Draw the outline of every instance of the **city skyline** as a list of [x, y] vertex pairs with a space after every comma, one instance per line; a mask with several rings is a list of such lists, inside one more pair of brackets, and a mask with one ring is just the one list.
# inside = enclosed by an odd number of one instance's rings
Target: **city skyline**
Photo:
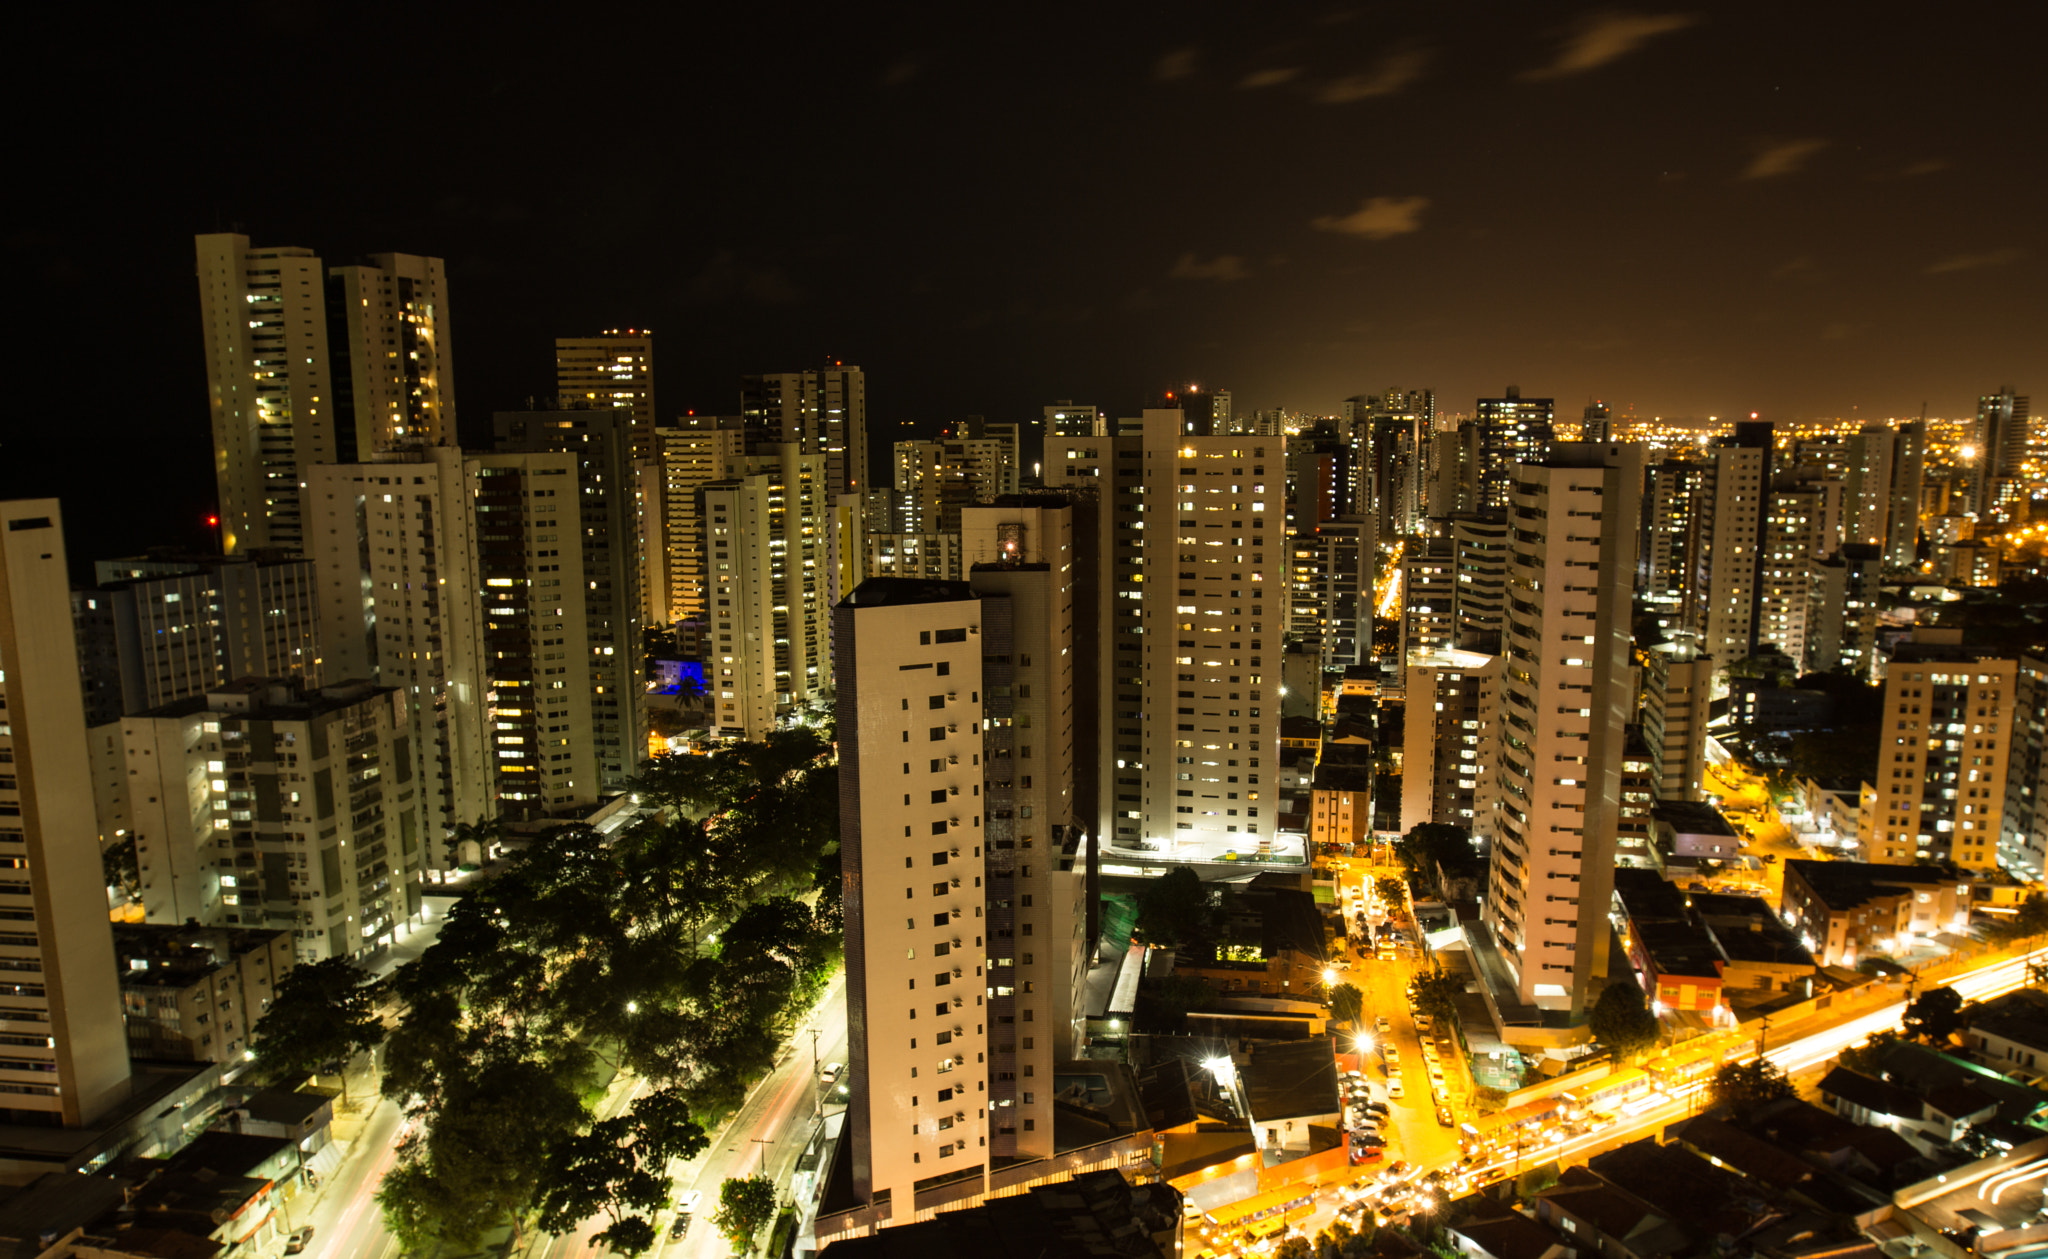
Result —
[[[85, 552], [127, 549], [80, 497], [107, 487], [181, 518], [203, 513], [204, 454], [169, 436], [205, 427], [189, 237], [240, 224], [259, 242], [313, 249], [332, 266], [392, 250], [445, 259], [463, 369], [457, 388], [466, 433], [554, 388], [553, 341], [625, 326], [656, 330], [663, 417], [736, 408], [738, 375], [858, 362], [875, 380], [873, 441], [978, 414], [1024, 419], [1061, 397], [1134, 416], [1157, 388], [1194, 379], [1231, 388], [1239, 408], [1332, 411], [1350, 394], [1428, 385], [1454, 413], [1512, 383], [1575, 414], [1593, 396], [1623, 415], [1905, 416], [1970, 414], [1979, 395], [2042, 379], [2043, 316], [2025, 298], [2043, 257], [2034, 169], [2009, 161], [2042, 138], [2019, 75], [1974, 74], [1968, 92], [1938, 87], [1941, 65], [1979, 67], [2007, 9], [1912, 28], [1855, 20], [1847, 8], [1738, 6], [1706, 12], [1491, 11], [1460, 23], [1423, 9], [1276, 15], [1205, 8], [1013, 27], [973, 14], [933, 25], [868, 18], [780, 33], [743, 15], [637, 17], [641, 38], [560, 31], [547, 59], [567, 84], [605, 82], [627, 162], [602, 194], [528, 168], [528, 153], [573, 150], [584, 124], [519, 78], [538, 42], [517, 25], [479, 44], [452, 16], [411, 15], [416, 40], [439, 51], [436, 90], [420, 105], [351, 58], [338, 14], [262, 13], [208, 54], [257, 61], [272, 43], [291, 43], [308, 89], [362, 108], [305, 117], [249, 114], [227, 81], [184, 76], [176, 51], [198, 37], [148, 16], [106, 45], [49, 31], [50, 67], [109, 85], [58, 126], [25, 135], [23, 168], [44, 191], [36, 224], [8, 236], [37, 310], [60, 325], [86, 322], [118, 290], [127, 328], [109, 436], [161, 446], [161, 462], [60, 474], [68, 503]], [[236, 115], [262, 168], [207, 156], [204, 123]], [[751, 65], [698, 50], [768, 45], [778, 48], [778, 90], [741, 92]], [[388, 187], [389, 137], [416, 126], [420, 107], [435, 117], [435, 137]], [[32, 431], [10, 442], [10, 463], [61, 464], [54, 436]], [[103, 352], [82, 342], [48, 350], [69, 379], [103, 370]], [[802, 174], [760, 179], [756, 168], [809, 149]], [[673, 99], [654, 88], [670, 56], [692, 88]]]

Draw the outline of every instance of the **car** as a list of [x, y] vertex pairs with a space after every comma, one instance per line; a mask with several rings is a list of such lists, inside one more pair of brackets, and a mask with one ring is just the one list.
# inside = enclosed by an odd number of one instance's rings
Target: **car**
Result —
[[288, 1236], [284, 1251], [288, 1255], [302, 1254], [307, 1248], [315, 1232], [314, 1226], [308, 1225], [292, 1231]]
[[1376, 1016], [1376, 1030], [1383, 1035], [1391, 1031], [1391, 1024], [1388, 1018], [1384, 1015]]
[[1398, 1076], [1393, 1076], [1388, 1080], [1387, 1089], [1389, 1097], [1395, 1099], [1401, 1099], [1404, 1095], [1404, 1088], [1402, 1082]]
[[1400, 1053], [1397, 1045], [1389, 1044], [1385, 1046], [1384, 1056], [1385, 1062], [1390, 1069], [1398, 1069], [1400, 1062]]
[[702, 1200], [702, 1191], [693, 1189], [684, 1192], [679, 1196], [676, 1215], [667, 1234], [672, 1241], [685, 1237], [691, 1225], [694, 1215]]
[[845, 1071], [845, 1064], [836, 1062], [826, 1064], [821, 1073], [821, 1082], [828, 1089], [837, 1082], [840, 1076]]
[[1367, 1113], [1384, 1118], [1390, 1114], [1390, 1108], [1384, 1103], [1374, 1101], [1366, 1104], [1363, 1108]]
[[1376, 1134], [1354, 1134], [1354, 1145], [1362, 1144], [1370, 1148], [1385, 1148], [1386, 1144], [1385, 1140]]

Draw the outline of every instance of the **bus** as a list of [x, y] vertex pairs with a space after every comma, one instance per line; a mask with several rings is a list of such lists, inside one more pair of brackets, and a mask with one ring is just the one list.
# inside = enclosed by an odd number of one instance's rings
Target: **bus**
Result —
[[1638, 1068], [1626, 1068], [1611, 1073], [1603, 1079], [1575, 1087], [1561, 1094], [1570, 1118], [1581, 1119], [1597, 1114], [1611, 1114], [1624, 1105], [1651, 1091], [1653, 1081], [1648, 1074]]
[[1205, 1235], [1213, 1241], [1229, 1240], [1248, 1230], [1262, 1237], [1282, 1232], [1287, 1226], [1308, 1218], [1314, 1213], [1314, 1188], [1311, 1184], [1285, 1187], [1212, 1208], [1204, 1214]]
[[1513, 1150], [1518, 1142], [1518, 1136], [1525, 1141], [1554, 1114], [1558, 1106], [1557, 1098], [1545, 1098], [1504, 1111], [1481, 1117], [1460, 1125], [1460, 1149], [1466, 1156], [1480, 1156], [1490, 1151]]

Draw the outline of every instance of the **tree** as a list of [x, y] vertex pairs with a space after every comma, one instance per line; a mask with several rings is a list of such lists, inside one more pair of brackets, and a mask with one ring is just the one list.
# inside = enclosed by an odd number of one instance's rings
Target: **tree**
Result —
[[1402, 881], [1390, 876], [1382, 876], [1375, 880], [1376, 889], [1381, 899], [1387, 902], [1391, 907], [1398, 908], [1403, 904], [1406, 888]]
[[1332, 1017], [1340, 1022], [1359, 1027], [1363, 1016], [1363, 995], [1359, 988], [1348, 982], [1340, 982], [1330, 989], [1330, 1006]]
[[1392, 845], [1397, 857], [1410, 874], [1420, 876], [1428, 886], [1435, 886], [1437, 868], [1442, 864], [1460, 865], [1472, 855], [1470, 835], [1457, 826], [1441, 823], [1420, 823]]
[[1298, 1235], [1287, 1236], [1280, 1243], [1275, 1252], [1275, 1259], [1313, 1259], [1314, 1250], [1308, 1238]]
[[474, 824], [459, 822], [449, 829], [450, 840], [457, 850], [458, 859], [465, 861], [471, 859], [463, 854], [463, 850], [473, 845], [475, 852], [474, 860], [479, 864], [489, 861], [491, 845], [503, 836], [503, 821], [481, 814]]
[[1464, 990], [1463, 985], [1450, 977], [1438, 966], [1427, 972], [1419, 972], [1412, 978], [1409, 989], [1409, 999], [1416, 1012], [1440, 1019], [1456, 1020], [1455, 999]]
[[1986, 931], [1993, 943], [2010, 944], [2048, 933], [2048, 897], [2038, 891], [2027, 894], [2012, 918], [1993, 921]]
[[1517, 1196], [1526, 1198], [1558, 1183], [1562, 1174], [1556, 1159], [1524, 1170], [1514, 1183]]
[[1924, 1040], [1937, 1047], [1948, 1043], [1952, 1035], [1964, 1027], [1965, 1021], [1962, 1015], [1963, 999], [1952, 987], [1940, 987], [1925, 992], [1909, 1005], [1903, 1016], [1903, 1026], [1907, 1035]]
[[677, 1091], [671, 1088], [639, 1099], [627, 1114], [595, 1122], [584, 1131], [556, 1140], [537, 1185], [538, 1225], [548, 1233], [567, 1234], [584, 1220], [604, 1213], [611, 1224], [593, 1238], [619, 1254], [639, 1254], [651, 1248], [658, 1239], [653, 1216], [668, 1203], [668, 1161], [694, 1157], [709, 1145], [705, 1131], [690, 1119], [690, 1110]]
[[1177, 946], [1199, 937], [1211, 927], [1214, 916], [1210, 894], [1202, 885], [1198, 875], [1189, 867], [1181, 866], [1150, 882], [1141, 893], [1134, 933], [1147, 944]]
[[297, 965], [277, 981], [270, 1010], [254, 1025], [252, 1037], [259, 1068], [274, 1081], [310, 1076], [323, 1064], [335, 1060], [343, 1064], [343, 1090], [346, 1099], [346, 1063], [357, 1054], [385, 1040], [386, 1030], [375, 1009], [374, 990], [364, 972], [346, 958], [332, 958]]
[[1866, 1076], [1877, 1077], [1881, 1071], [1881, 1062], [1889, 1048], [1900, 1041], [1899, 1034], [1888, 1029], [1874, 1032], [1861, 1044], [1843, 1049], [1838, 1056], [1838, 1065]]
[[751, 1255], [756, 1248], [756, 1237], [760, 1230], [773, 1220], [777, 1208], [774, 1184], [763, 1175], [745, 1178], [727, 1178], [721, 1187], [719, 1205], [712, 1219], [714, 1227], [726, 1237], [736, 1253]]
[[140, 888], [139, 862], [136, 836], [132, 833], [102, 850], [103, 870], [107, 887], [119, 893], [123, 902], [135, 900]]
[[1792, 1095], [1793, 1090], [1783, 1071], [1767, 1059], [1760, 1058], [1751, 1061], [1726, 1063], [1717, 1069], [1709, 1084], [1709, 1092], [1715, 1104], [1728, 1107], [1741, 1120], [1745, 1120], [1757, 1110], [1769, 1103]]
[[1646, 1004], [1642, 990], [1632, 979], [1620, 978], [1609, 982], [1589, 1014], [1589, 1027], [1594, 1038], [1607, 1048], [1616, 1061], [1625, 1059], [1656, 1043], [1660, 1034], [1660, 1024]]

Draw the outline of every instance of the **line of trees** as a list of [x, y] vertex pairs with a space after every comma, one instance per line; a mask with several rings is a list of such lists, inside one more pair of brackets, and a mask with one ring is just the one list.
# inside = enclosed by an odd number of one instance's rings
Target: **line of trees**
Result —
[[[838, 966], [843, 937], [837, 859], [837, 772], [819, 735], [800, 729], [703, 757], [661, 757], [648, 765], [636, 787], [651, 810], [611, 837], [580, 824], [551, 831], [452, 910], [434, 947], [390, 981], [405, 1010], [387, 1048], [383, 1089], [414, 1121], [377, 1196], [391, 1231], [412, 1252], [442, 1244], [472, 1250], [495, 1228], [532, 1224], [558, 1234], [596, 1216], [608, 1221], [595, 1240], [617, 1253], [641, 1254], [656, 1242], [655, 1215], [668, 1203], [669, 1163], [701, 1153], [718, 1123], [738, 1105]], [[640, 1096], [618, 1113], [599, 1113], [606, 1067], [638, 1076]]]

